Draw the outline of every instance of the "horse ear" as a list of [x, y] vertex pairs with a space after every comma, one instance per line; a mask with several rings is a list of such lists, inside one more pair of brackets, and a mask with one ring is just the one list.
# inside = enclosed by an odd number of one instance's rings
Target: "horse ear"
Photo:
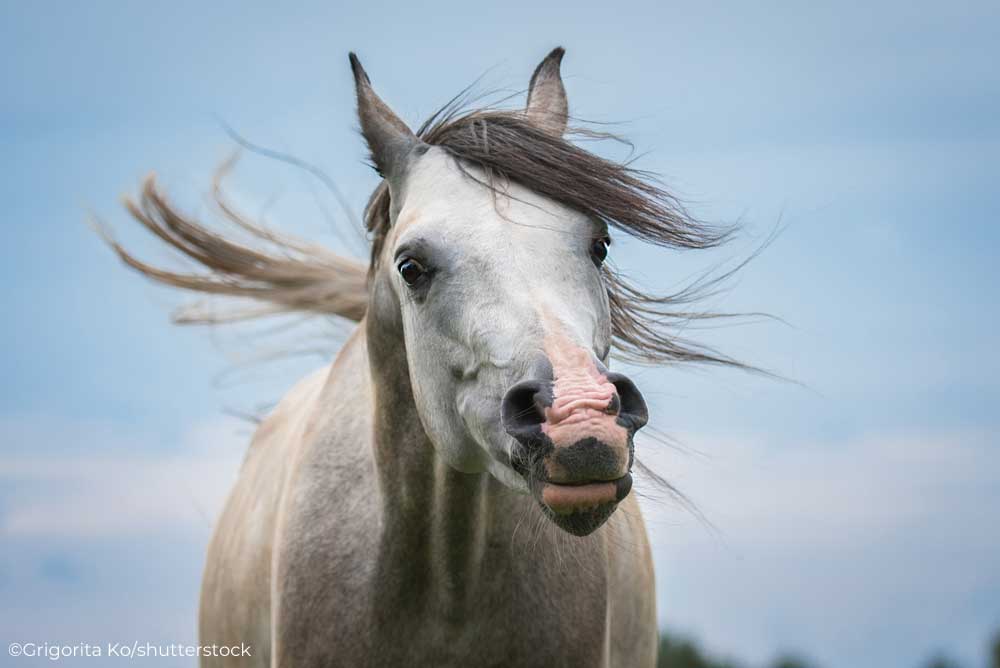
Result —
[[369, 147], [374, 164], [381, 175], [387, 178], [397, 173], [408, 154], [421, 141], [410, 129], [378, 96], [372, 88], [370, 79], [355, 54], [351, 51], [349, 58], [355, 80], [359, 119], [363, 135]]
[[526, 113], [529, 120], [555, 136], [562, 136], [566, 129], [568, 120], [568, 103], [565, 89], [560, 74], [560, 66], [565, 50], [561, 47], [557, 47], [538, 65], [530, 81], [526, 109]]

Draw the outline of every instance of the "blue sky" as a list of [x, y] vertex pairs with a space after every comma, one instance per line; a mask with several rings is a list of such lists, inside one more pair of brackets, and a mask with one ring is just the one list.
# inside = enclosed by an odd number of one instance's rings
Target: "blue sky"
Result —
[[[615, 125], [645, 153], [638, 164], [659, 173], [702, 217], [745, 223], [745, 232], [728, 248], [714, 253], [674, 254], [617, 238], [613, 259], [646, 285], [667, 289], [707, 268], [739, 260], [780, 223], [785, 231], [711, 306], [775, 313], [791, 324], [764, 323], [697, 333], [726, 351], [799, 380], [805, 388], [718, 370], [636, 369], [659, 428], [684, 439], [687, 455], [642, 442], [640, 453], [693, 497], [718, 530], [711, 530], [669, 503], [646, 505], [656, 552], [661, 620], [719, 652], [760, 662], [784, 649], [800, 649], [828, 667], [913, 666], [930, 651], [943, 649], [977, 666], [986, 635], [1000, 626], [1000, 455], [996, 304], [1000, 153], [1000, 10], [995, 3], [745, 3], [492, 3], [296, 3], [292, 8], [245, 4], [4, 3], [0, 12], [0, 199], [4, 204], [0, 297], [5, 315], [1, 331], [0, 458], [0, 641], [191, 640], [203, 549], [215, 510], [233, 479], [248, 428], [224, 414], [276, 399], [318, 356], [225, 374], [277, 340], [169, 326], [166, 315], [183, 297], [150, 286], [122, 268], [84, 223], [88, 213], [99, 215], [147, 259], [174, 260], [130, 226], [117, 200], [152, 169], [186, 210], [204, 215], [210, 171], [234, 149], [218, 119], [259, 143], [292, 152], [329, 172], [359, 211], [375, 182], [356, 133], [346, 52], [357, 50], [383, 96], [414, 125], [487, 69], [486, 86], [522, 90], [535, 63], [557, 44], [567, 47], [564, 74], [574, 115]], [[241, 204], [283, 228], [362, 256], [363, 244], [340, 242], [327, 215], [346, 226], [329, 194], [298, 171], [246, 155], [231, 183]]]

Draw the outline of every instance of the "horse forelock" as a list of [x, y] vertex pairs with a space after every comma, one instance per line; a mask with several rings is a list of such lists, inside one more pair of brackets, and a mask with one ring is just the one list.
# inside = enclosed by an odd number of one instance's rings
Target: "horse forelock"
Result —
[[[461, 94], [426, 120], [416, 134], [426, 145], [437, 146], [453, 157], [468, 178], [495, 193], [508, 194], [501, 184], [514, 182], [554, 202], [583, 213], [606, 226], [658, 246], [675, 249], [709, 249], [728, 241], [734, 229], [709, 225], [698, 220], [651, 174], [585, 151], [564, 136], [553, 134], [533, 123], [521, 110], [467, 109]], [[722, 314], [680, 308], [715, 290], [729, 274], [709, 279], [672, 294], [660, 295], [645, 292], [607, 264], [603, 270], [610, 302], [616, 356], [634, 362], [655, 364], [685, 362], [711, 363], [756, 370], [708, 347], [679, 337], [677, 331], [691, 320], [726, 317]], [[378, 271], [382, 251], [392, 226], [390, 188], [385, 180], [373, 191], [365, 211], [365, 222], [372, 244], [369, 272]], [[623, 141], [610, 134], [575, 126], [566, 132], [570, 136]]]
[[[218, 179], [213, 188], [213, 197], [224, 218], [248, 235], [248, 243], [240, 243], [177, 211], [160, 191], [152, 177], [144, 184], [139, 201], [125, 201], [132, 215], [151, 232], [202, 267], [208, 273], [190, 273], [165, 270], [140, 261], [106, 233], [106, 239], [128, 265], [158, 282], [201, 293], [246, 298], [253, 302], [249, 307], [222, 313], [198, 308], [179, 312], [178, 323], [224, 322], [292, 312], [332, 314], [357, 322], [367, 311], [372, 272], [378, 269], [381, 252], [391, 228], [392, 205], [388, 183], [383, 180], [370, 196], [364, 219], [372, 244], [369, 267], [315, 245], [265, 228], [238, 212], [225, 198]], [[535, 124], [523, 110], [466, 109], [465, 98], [460, 96], [431, 116], [415, 134], [426, 145], [438, 147], [452, 157], [468, 178], [495, 193], [506, 193], [505, 184], [514, 182], [549, 200], [587, 215], [605, 226], [659, 246], [676, 249], [706, 249], [727, 241], [733, 229], [713, 227], [696, 220], [652, 174], [600, 157]], [[727, 365], [758, 371], [721, 353], [680, 336], [680, 330], [696, 320], [723, 318], [727, 315], [692, 308], [701, 298], [717, 293], [721, 283], [737, 270], [703, 277], [687, 288], [665, 295], [646, 292], [606, 263], [602, 269], [610, 305], [615, 357], [648, 365], [691, 362]], [[608, 134], [573, 127], [567, 136], [618, 139]], [[228, 170], [229, 162], [220, 171], [220, 177]]]

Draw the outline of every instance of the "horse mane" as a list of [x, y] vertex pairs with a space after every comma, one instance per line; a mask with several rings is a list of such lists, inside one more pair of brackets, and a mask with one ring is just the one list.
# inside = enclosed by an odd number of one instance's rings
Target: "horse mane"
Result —
[[245, 235], [247, 241], [241, 242], [179, 212], [160, 191], [154, 175], [147, 176], [141, 188], [138, 200], [124, 197], [124, 205], [133, 218], [162, 241], [208, 271], [184, 272], [163, 269], [140, 260], [125, 248], [102, 226], [97, 229], [125, 264], [156, 282], [191, 291], [250, 300], [250, 304], [219, 313], [198, 303], [180, 308], [173, 316], [176, 324], [216, 324], [296, 312], [339, 316], [351, 321], [359, 321], [367, 310], [367, 268], [363, 262], [334, 253], [323, 247], [286, 234], [279, 234], [250, 219], [236, 209], [224, 194], [221, 181], [233, 162], [228, 161], [217, 171], [212, 190], [212, 201], [225, 221]]
[[[451, 155], [466, 175], [499, 194], [503, 182], [514, 182], [650, 244], [677, 249], [708, 249], [722, 245], [732, 236], [733, 228], [718, 228], [695, 219], [677, 198], [668, 192], [652, 173], [600, 157], [533, 124], [521, 111], [486, 109], [466, 110], [466, 90], [432, 115], [416, 133], [425, 144], [439, 146]], [[687, 307], [715, 293], [721, 284], [746, 263], [715, 277], [707, 275], [675, 293], [660, 295], [644, 291], [606, 262], [603, 267], [611, 314], [615, 357], [640, 364], [709, 363], [760, 371], [704, 345], [681, 337], [678, 332], [693, 321], [726, 318], [732, 315], [692, 310]], [[372, 239], [371, 271], [375, 271], [390, 224], [390, 194], [385, 181], [372, 194], [365, 212], [366, 227]], [[567, 130], [569, 135], [626, 142], [613, 134], [578, 127]], [[475, 175], [468, 167], [476, 166], [484, 176]]]
[[[366, 314], [369, 273], [375, 270], [390, 224], [390, 194], [384, 181], [373, 191], [363, 217], [371, 239], [371, 260], [368, 266], [296, 237], [276, 233], [242, 215], [226, 198], [220, 184], [229, 163], [218, 171], [212, 190], [213, 200], [225, 220], [248, 237], [241, 243], [179, 212], [160, 191], [153, 175], [145, 180], [137, 201], [126, 197], [125, 206], [134, 219], [168, 245], [201, 266], [202, 270], [186, 273], [159, 268], [141, 261], [103, 230], [106, 241], [127, 265], [156, 282], [206, 294], [250, 298], [252, 305], [220, 314], [197, 305], [180, 309], [173, 318], [179, 324], [221, 323], [292, 312], [333, 315], [357, 322]], [[652, 174], [595, 155], [530, 123], [522, 111], [487, 109], [468, 110], [462, 94], [433, 114], [416, 132], [422, 141], [448, 151], [468, 176], [498, 193], [500, 182], [513, 181], [643, 241], [674, 249], [709, 249], [729, 240], [733, 229], [713, 227], [694, 219]], [[704, 278], [677, 292], [660, 296], [643, 290], [606, 263], [603, 270], [611, 310], [614, 356], [628, 361], [649, 364], [696, 362], [755, 369], [703, 345], [680, 337], [679, 330], [693, 321], [727, 316], [687, 308], [716, 289], [736, 269], [714, 278]], [[617, 139], [610, 134], [575, 128], [568, 134]]]

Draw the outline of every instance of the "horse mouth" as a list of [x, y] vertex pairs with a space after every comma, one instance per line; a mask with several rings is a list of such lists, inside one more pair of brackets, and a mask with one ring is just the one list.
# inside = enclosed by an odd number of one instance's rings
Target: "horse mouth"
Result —
[[557, 526], [576, 536], [587, 536], [604, 524], [617, 507], [618, 503], [628, 495], [632, 486], [632, 474], [626, 474], [617, 479], [568, 484], [545, 481], [538, 481], [533, 487], [533, 494], [544, 512]]

